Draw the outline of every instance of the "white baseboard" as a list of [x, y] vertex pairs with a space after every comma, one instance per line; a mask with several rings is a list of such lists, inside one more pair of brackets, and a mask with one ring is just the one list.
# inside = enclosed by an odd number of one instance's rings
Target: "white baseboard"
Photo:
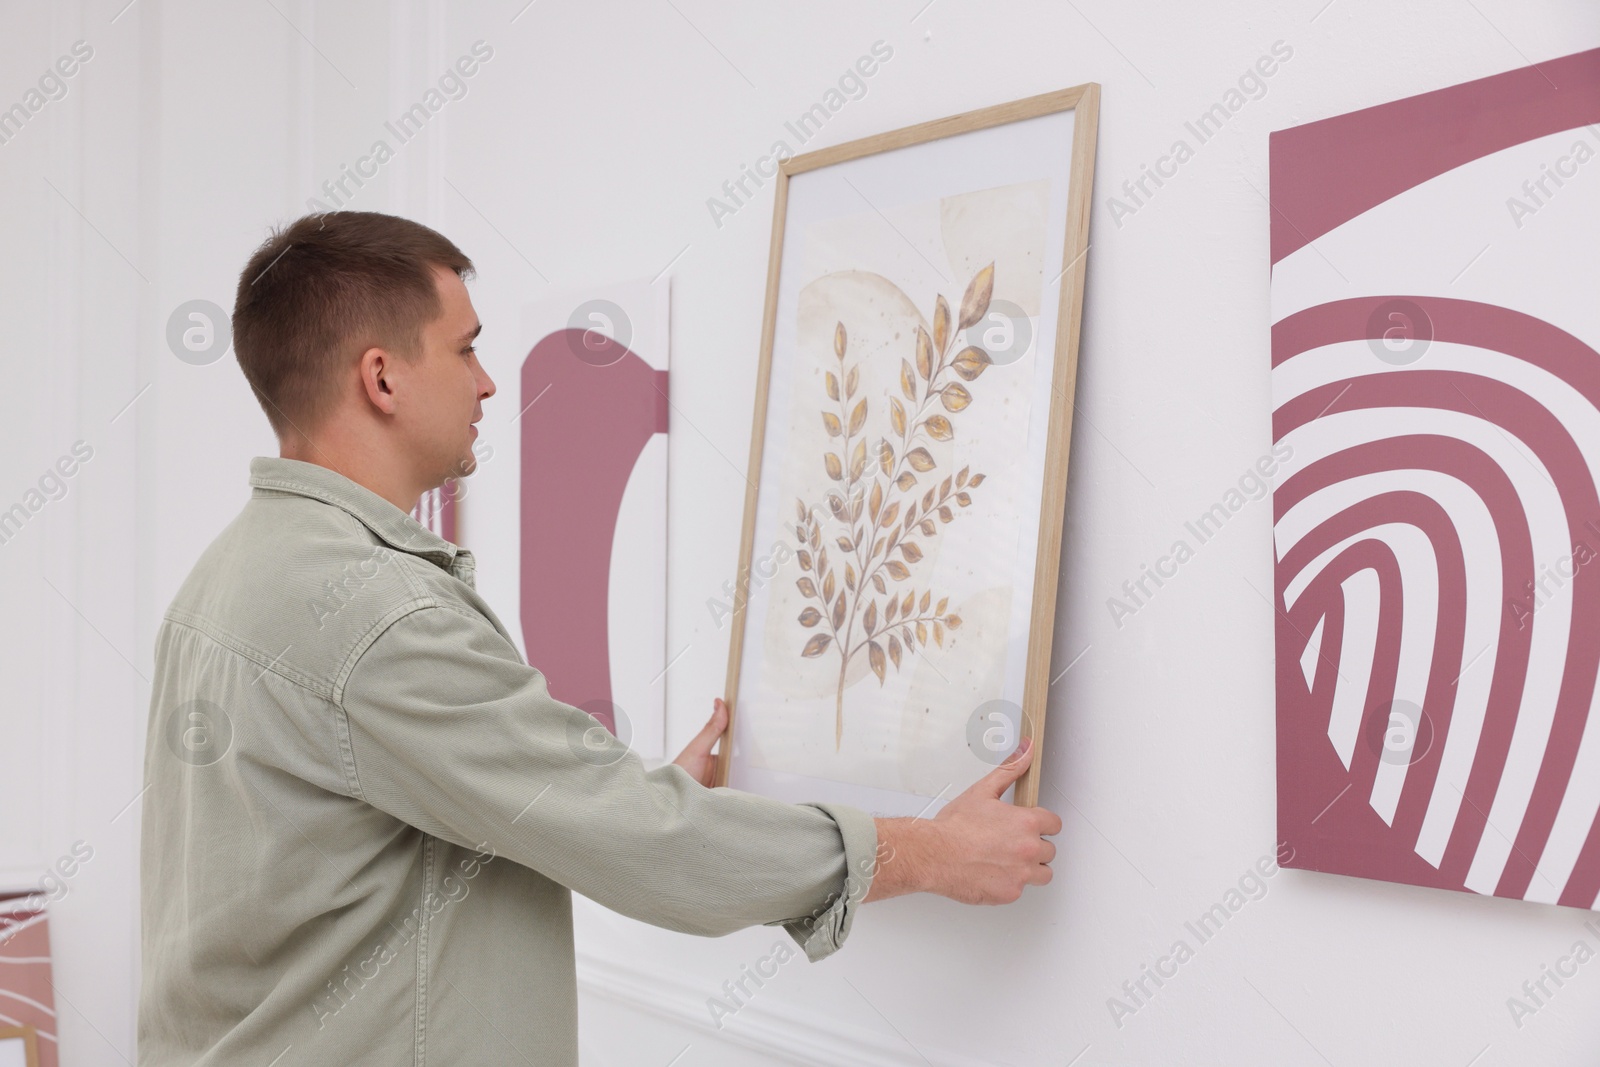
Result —
[[912, 1046], [886, 1023], [880, 1030], [802, 1012], [777, 997], [751, 999], [735, 1014], [725, 1018], [719, 1030], [711, 1018], [705, 990], [669, 969], [622, 961], [580, 948], [576, 954], [579, 993], [599, 997], [706, 1034], [708, 1038], [756, 1051], [767, 1061], [809, 1067], [990, 1067], [987, 1061], [932, 1048]]

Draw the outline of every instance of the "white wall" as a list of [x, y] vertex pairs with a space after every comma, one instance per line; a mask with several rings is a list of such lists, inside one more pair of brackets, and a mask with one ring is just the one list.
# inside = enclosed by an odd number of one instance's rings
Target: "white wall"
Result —
[[[1600, 967], [1583, 969], [1538, 1014], [1515, 1025], [1505, 1001], [1583, 937], [1582, 912], [1283, 871], [1133, 1017], [1114, 1023], [1106, 1002], [1274, 846], [1271, 627], [1269, 506], [1247, 508], [1136, 616], [1115, 627], [1104, 602], [1268, 450], [1266, 132], [1600, 45], [1600, 15], [1584, 0], [1231, 0], [1215, 4], [839, 3], [770, 8], [702, 0], [445, 4], [106, 0], [46, 5], [8, 2], [0, 42], [0, 104], [8, 105], [80, 37], [96, 49], [85, 69], [1, 151], [0, 507], [9, 506], [80, 437], [96, 455], [0, 555], [0, 727], [9, 743], [0, 779], [0, 878], [13, 885], [83, 840], [96, 850], [54, 912], [64, 1062], [113, 1065], [133, 1059], [139, 764], [155, 625], [194, 557], [243, 503], [248, 458], [274, 448], [232, 357], [192, 367], [166, 349], [166, 316], [193, 297], [229, 306], [238, 269], [269, 223], [291, 217], [481, 37], [495, 53], [455, 101], [355, 196], [353, 207], [403, 212], [444, 230], [477, 261], [485, 347], [509, 342], [523, 302], [549, 289], [670, 272], [674, 304], [669, 647], [688, 650], [669, 675], [672, 749], [697, 727], [722, 683], [728, 637], [704, 606], [735, 568], [771, 213], [771, 187], [718, 227], [705, 204], [880, 38], [895, 54], [807, 149], [1093, 79], [1105, 87], [1057, 643], [1057, 669], [1084, 653], [1052, 692], [1043, 800], [1065, 817], [1055, 884], [1008, 908], [979, 910], [921, 897], [870, 905], [843, 952], [821, 965], [791, 962], [719, 1033], [704, 1002], [782, 936], [767, 928], [706, 942], [643, 927], [588, 906], [579, 911], [587, 1063], [707, 1065], [804, 1064], [1580, 1064], [1600, 1040]], [[1105, 198], [1157, 156], [1278, 39], [1295, 52], [1252, 101], [1135, 215], [1113, 221]], [[486, 439], [512, 441], [492, 402]]]

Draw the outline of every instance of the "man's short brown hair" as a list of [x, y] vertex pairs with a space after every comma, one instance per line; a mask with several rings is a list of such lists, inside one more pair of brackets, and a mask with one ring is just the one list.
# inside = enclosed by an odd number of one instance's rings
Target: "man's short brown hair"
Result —
[[275, 231], [253, 254], [240, 276], [232, 319], [233, 343], [239, 365], [278, 436], [314, 430], [337, 401], [336, 381], [368, 347], [379, 346], [411, 359], [421, 353], [421, 327], [443, 313], [432, 268], [445, 267], [464, 280], [472, 276], [473, 264], [451, 241], [429, 227], [407, 219], [380, 213], [342, 211], [307, 215]]

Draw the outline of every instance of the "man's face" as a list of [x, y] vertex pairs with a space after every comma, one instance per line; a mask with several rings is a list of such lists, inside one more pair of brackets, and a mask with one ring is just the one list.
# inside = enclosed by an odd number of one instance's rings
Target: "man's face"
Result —
[[479, 432], [473, 424], [483, 417], [481, 401], [495, 394], [496, 387], [479, 362], [473, 344], [481, 326], [463, 282], [448, 268], [433, 268], [443, 312], [422, 328], [422, 354], [404, 373], [408, 394], [404, 410], [419, 467], [430, 485], [441, 485], [446, 478], [468, 476], [476, 467], [476, 457], [471, 448]]

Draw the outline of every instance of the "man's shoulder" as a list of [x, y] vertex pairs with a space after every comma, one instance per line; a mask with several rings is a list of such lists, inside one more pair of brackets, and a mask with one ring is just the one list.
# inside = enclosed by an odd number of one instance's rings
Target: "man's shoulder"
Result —
[[288, 493], [257, 492], [200, 556], [166, 612], [166, 621], [198, 630], [241, 653], [282, 668], [279, 672], [330, 691], [349, 658], [387, 624], [411, 610], [436, 604], [447, 590], [433, 578], [449, 576], [430, 561], [386, 543], [346, 510], [315, 499]]

